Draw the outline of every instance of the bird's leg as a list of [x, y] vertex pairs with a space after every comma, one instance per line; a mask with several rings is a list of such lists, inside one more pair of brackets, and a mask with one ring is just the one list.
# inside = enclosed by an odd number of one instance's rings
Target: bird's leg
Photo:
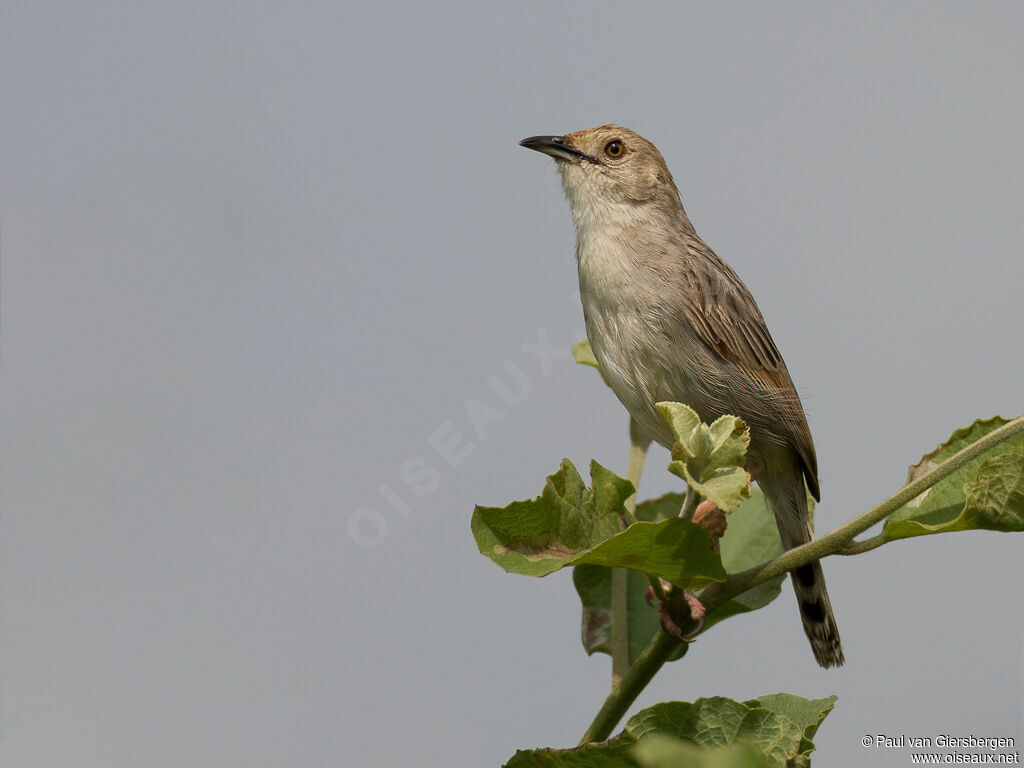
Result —
[[[690, 642], [704, 629], [705, 608], [692, 590], [679, 590], [664, 582], [668, 589], [662, 589], [664, 598], [659, 600], [658, 608], [659, 622], [663, 630], [682, 642]], [[689, 634], [684, 634], [680, 626], [680, 621], [685, 615], [690, 621], [697, 622], [697, 627]], [[648, 587], [645, 591], [645, 599], [651, 605], [655, 594], [653, 587]]]

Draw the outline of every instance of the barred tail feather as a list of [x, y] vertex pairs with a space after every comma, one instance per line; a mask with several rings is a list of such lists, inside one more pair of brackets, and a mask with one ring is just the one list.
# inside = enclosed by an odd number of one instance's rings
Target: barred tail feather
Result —
[[823, 572], [819, 561], [815, 561], [791, 572], [791, 579], [799, 607], [804, 630], [817, 663], [824, 668], [843, 665], [845, 661], [838, 630], [827, 590], [825, 585]]
[[[844, 664], [845, 659], [838, 630], [820, 562], [815, 561], [794, 570], [791, 574], [791, 580], [798, 604], [805, 633], [811, 645], [815, 659], [820, 666], [827, 668]], [[761, 477], [760, 483], [769, 505], [774, 513], [784, 548], [788, 550], [811, 540], [813, 536], [807, 505], [803, 479], [797, 470], [789, 479]]]

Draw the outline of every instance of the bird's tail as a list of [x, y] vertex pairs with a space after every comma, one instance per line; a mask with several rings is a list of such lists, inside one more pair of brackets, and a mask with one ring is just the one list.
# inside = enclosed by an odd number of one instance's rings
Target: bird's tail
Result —
[[[815, 659], [822, 668], [841, 666], [845, 661], [839, 633], [826, 587], [823, 571], [818, 560], [791, 571], [791, 580], [796, 596], [805, 633], [811, 645]], [[763, 476], [759, 483], [775, 516], [783, 546], [787, 550], [810, 541], [813, 535], [802, 474], [797, 469], [793, 477], [777, 483], [766, 482]]]

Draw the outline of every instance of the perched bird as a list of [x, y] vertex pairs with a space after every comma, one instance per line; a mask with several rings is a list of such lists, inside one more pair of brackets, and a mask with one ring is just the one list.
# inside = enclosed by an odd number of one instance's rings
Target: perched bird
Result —
[[[689, 405], [708, 424], [725, 413], [739, 416], [749, 425], [751, 438], [745, 468], [759, 484], [775, 517], [782, 542], [787, 550], [813, 538], [804, 482], [815, 499], [820, 499], [815, 450], [802, 405], [786, 367], [751, 293], [733, 270], [698, 235], [684, 209], [670, 171], [656, 146], [632, 131], [610, 124], [560, 136], [534, 136], [519, 143], [555, 159], [576, 228], [579, 282], [587, 332], [594, 353], [610, 386], [644, 433], [670, 449], [673, 435], [654, 407], [658, 401], [676, 401]], [[794, 570], [791, 575], [805, 631], [817, 661], [823, 668], [844, 664], [844, 654], [819, 561]]]

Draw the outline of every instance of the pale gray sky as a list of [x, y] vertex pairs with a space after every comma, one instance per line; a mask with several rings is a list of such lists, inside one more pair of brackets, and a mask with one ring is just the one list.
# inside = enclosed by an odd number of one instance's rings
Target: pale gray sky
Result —
[[[973, 418], [1024, 413], [1021, 294], [1024, 188], [1022, 6], [996, 3], [702, 4], [8, 3], [0, 17], [3, 411], [0, 751], [4, 767], [501, 765], [518, 747], [574, 745], [607, 692], [608, 660], [585, 657], [578, 639], [579, 607], [567, 573], [539, 581], [505, 574], [477, 553], [468, 527], [472, 506], [534, 496], [563, 456], [626, 471], [626, 414], [591, 370], [522, 350], [541, 336], [563, 350], [582, 338], [571, 223], [552, 162], [515, 145], [520, 138], [618, 121], [651, 138], [665, 154], [698, 231], [751, 287], [803, 394], [822, 466], [818, 531], [829, 530], [899, 488], [908, 465]], [[781, 690], [840, 699], [816, 740], [820, 766], [909, 766], [909, 751], [864, 749], [864, 734], [1011, 736], [1024, 741], [1024, 610], [1017, 590], [1024, 572], [1020, 536], [974, 533], [912, 540], [825, 565], [849, 665], [828, 673], [815, 667], [791, 596], [718, 627], [657, 679], [638, 704], [721, 694], [743, 699]], [[521, 404], [504, 405], [487, 383], [512, 361], [533, 387]], [[448, 421], [475, 449], [454, 469], [430, 445]], [[464, 409], [467, 399], [502, 406], [508, 416], [478, 439]], [[353, 514], [384, 520], [378, 547], [360, 547], [349, 533]], [[438, 475], [417, 497], [403, 480], [403, 464], [420, 456]], [[660, 449], [650, 463], [642, 495], [675, 488]]]

